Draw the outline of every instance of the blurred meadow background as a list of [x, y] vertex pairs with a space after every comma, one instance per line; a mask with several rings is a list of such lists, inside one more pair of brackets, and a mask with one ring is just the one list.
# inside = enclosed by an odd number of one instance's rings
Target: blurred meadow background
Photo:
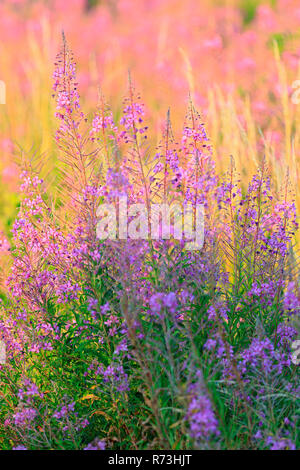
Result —
[[[53, 139], [54, 129], [54, 104], [51, 94], [53, 63], [58, 50], [63, 29], [72, 50], [76, 52], [79, 88], [85, 109], [94, 111], [100, 86], [115, 115], [120, 114], [120, 105], [127, 86], [127, 77], [129, 68], [146, 104], [154, 129], [161, 127], [169, 107], [175, 132], [180, 130], [190, 94], [196, 106], [203, 114], [213, 146], [215, 160], [219, 171], [226, 172], [231, 155], [245, 184], [264, 156], [279, 190], [288, 170], [295, 191], [298, 183], [300, 142], [299, 128], [300, 106], [292, 102], [293, 84], [300, 76], [300, 7], [297, 0], [187, 0], [183, 1], [169, 0], [73, 0], [69, 2], [61, 0], [2, 0], [0, 6], [0, 78], [6, 85], [7, 94], [6, 103], [0, 108], [1, 223], [4, 233], [10, 225], [15, 212], [18, 175], [16, 160], [21, 151], [34, 151], [44, 155], [46, 163], [43, 171], [54, 174], [56, 162], [56, 153]], [[300, 201], [298, 193], [297, 202], [299, 208]]]

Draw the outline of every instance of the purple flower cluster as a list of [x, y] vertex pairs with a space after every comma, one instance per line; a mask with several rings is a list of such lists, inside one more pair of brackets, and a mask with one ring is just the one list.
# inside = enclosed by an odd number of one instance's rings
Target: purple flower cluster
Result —
[[170, 313], [174, 315], [176, 312], [178, 306], [178, 302], [176, 296], [176, 294], [172, 292], [168, 293], [157, 293], [155, 294], [151, 297], [149, 302], [150, 306], [150, 310], [152, 314], [157, 316], [162, 317], [164, 313], [164, 309], [167, 309]]
[[210, 401], [208, 397], [204, 395], [192, 397], [187, 412], [186, 419], [188, 420], [190, 428], [190, 433], [191, 437], [197, 441], [202, 441], [207, 439], [213, 435], [219, 435], [218, 423], [216, 418]]
[[147, 137], [146, 132], [149, 127], [142, 125], [143, 121], [143, 117], [145, 113], [143, 104], [140, 101], [140, 97], [138, 94], [136, 97], [132, 86], [130, 83], [130, 96], [127, 98], [125, 98], [123, 110], [123, 115], [119, 123], [126, 129], [120, 133], [120, 137], [125, 139], [126, 142], [128, 142], [129, 136], [128, 132], [132, 133], [134, 139], [137, 139], [137, 134], [146, 134], [143, 136], [145, 140]]
[[37, 415], [37, 411], [33, 408], [25, 408], [20, 411], [16, 412], [13, 417], [14, 419], [14, 424], [18, 427], [25, 427], [30, 426], [36, 417]]
[[99, 439], [95, 439], [94, 441], [87, 445], [84, 449], [85, 450], [105, 450], [106, 446], [105, 441]]
[[266, 440], [266, 444], [270, 451], [271, 450], [294, 450], [296, 449], [295, 445], [291, 440], [282, 438], [276, 438], [272, 436], [269, 436]]
[[72, 403], [64, 405], [56, 410], [52, 415], [52, 418], [59, 422], [62, 427], [63, 432], [67, 433], [66, 432], [74, 430], [78, 431], [84, 429], [89, 425], [89, 421], [85, 418], [80, 418], [77, 412], [75, 412], [75, 402]]
[[285, 353], [279, 350], [275, 350], [274, 346], [268, 338], [262, 340], [254, 338], [250, 346], [241, 353], [241, 361], [239, 364], [239, 368], [246, 381], [251, 381], [250, 371], [255, 374], [257, 371], [262, 369], [267, 374], [273, 374], [271, 373], [281, 374], [284, 368], [291, 365], [290, 357]]

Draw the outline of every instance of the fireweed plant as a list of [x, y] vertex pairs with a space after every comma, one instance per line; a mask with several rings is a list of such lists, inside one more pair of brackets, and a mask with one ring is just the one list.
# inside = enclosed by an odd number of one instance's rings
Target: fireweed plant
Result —
[[[56, 61], [53, 86], [58, 126], [55, 139], [59, 155], [59, 179], [56, 193], [51, 194], [37, 172], [35, 163], [24, 157], [20, 190], [24, 194], [12, 232], [12, 264], [6, 292], [1, 295], [0, 339], [6, 344], [6, 363], [0, 366], [0, 447], [6, 449], [294, 449], [298, 446], [297, 423], [299, 416], [299, 372], [291, 357], [291, 343], [296, 337], [300, 302], [293, 239], [297, 226], [294, 202], [288, 178], [279, 194], [275, 193], [264, 161], [246, 190], [242, 187], [233, 163], [224, 178], [216, 175], [210, 142], [201, 117], [190, 100], [181, 138], [174, 138], [169, 111], [157, 149], [149, 148], [144, 106], [129, 77], [129, 90], [124, 100], [122, 117], [116, 121], [101, 92], [96, 112], [91, 120], [80, 108], [74, 59], [65, 40]], [[202, 250], [187, 251], [184, 242], [172, 236], [167, 240], [101, 240], [96, 237], [97, 208], [105, 203], [118, 204], [119, 196], [127, 196], [129, 203], [142, 203], [148, 209], [151, 203], [203, 203], [205, 210], [205, 240]]]

